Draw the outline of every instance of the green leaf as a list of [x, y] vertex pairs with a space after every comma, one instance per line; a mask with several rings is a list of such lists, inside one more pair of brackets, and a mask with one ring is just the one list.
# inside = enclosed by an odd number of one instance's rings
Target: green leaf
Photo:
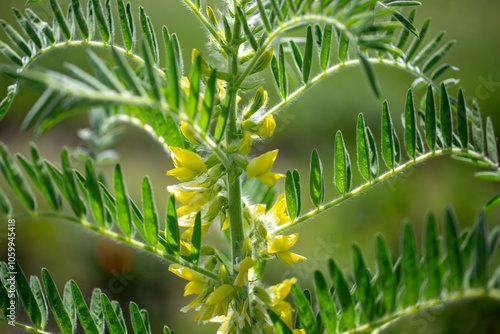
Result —
[[137, 77], [129, 63], [125, 60], [123, 56], [116, 48], [112, 47], [111, 49], [113, 58], [118, 67], [120, 73], [125, 85], [137, 95], [141, 96], [145, 96], [146, 94], [142, 85], [139, 78]]
[[308, 83], [311, 71], [312, 65], [313, 40], [312, 31], [312, 27], [309, 25], [307, 29], [306, 42], [305, 46], [305, 50], [303, 62], [303, 66], [302, 70], [303, 78], [304, 83]]
[[288, 93], [287, 86], [287, 75], [285, 63], [285, 57], [283, 49], [283, 45], [280, 44], [279, 51], [279, 71], [280, 89], [280, 93], [282, 98], [286, 100], [287, 98]]
[[155, 119], [158, 126], [159, 131], [164, 139], [168, 146], [173, 147], [177, 147], [184, 148], [184, 141], [180, 130], [176, 122], [173, 117], [168, 114], [163, 115], [160, 111], [156, 110], [155, 113]]
[[318, 329], [315, 317], [313, 313], [310, 305], [303, 291], [295, 284], [293, 284], [291, 290], [297, 308], [297, 312], [300, 317], [300, 320], [304, 327], [307, 333], [314, 334], [318, 333]]
[[215, 128], [214, 137], [218, 144], [222, 139], [227, 125], [230, 110], [233, 104], [233, 88], [229, 87], [226, 92], [226, 95], [223, 103], [221, 112]]
[[61, 152], [61, 158], [63, 177], [65, 190], [66, 194], [65, 198], [69, 203], [74, 213], [78, 217], [83, 217], [83, 210], [79, 195], [76, 187], [76, 183], [70, 162], [67, 148], [63, 148]]
[[338, 46], [339, 60], [344, 64], [348, 57], [349, 45], [349, 38], [343, 33], [341, 33], [340, 37], [339, 48]]
[[405, 61], [409, 63], [417, 51], [427, 32], [431, 21], [431, 19], [427, 19], [422, 26], [421, 30], [420, 28], [419, 38], [415, 38], [411, 45], [410, 45], [406, 54]]
[[474, 101], [472, 111], [472, 137], [474, 145], [476, 151], [482, 154], [484, 153], [484, 142], [483, 137], [484, 139], [483, 127], [480, 110], [479, 111], [479, 107], [476, 102], [477, 101]]
[[55, 19], [62, 33], [66, 40], [70, 40], [71, 38], [71, 33], [65, 17], [57, 0], [50, 0], [50, 5], [52, 10], [54, 14]]
[[18, 293], [28, 315], [35, 328], [41, 328], [42, 320], [42, 315], [38, 305], [38, 303], [32, 291], [29, 283], [24, 273], [17, 260], [14, 262], [15, 269], [12, 271], [15, 272], [15, 279]]
[[21, 13], [20, 11], [15, 8], [12, 8], [13, 13], [18, 23], [23, 29], [29, 37], [31, 41], [35, 44], [38, 49], [42, 49], [43, 46], [40, 37], [31, 24]]
[[[288, 327], [279, 316], [270, 309], [267, 309], [268, 314], [276, 330], [277, 330], [278, 334], [293, 334], [292, 330], [288, 328]], [[274, 1], [276, 0], [271, 0]]]
[[169, 90], [169, 97], [168, 101], [171, 106], [177, 109], [179, 108], [180, 96], [181, 92], [179, 83], [180, 75], [178, 65], [179, 60], [176, 53], [174, 46], [173, 41], [175, 34], [173, 34], [171, 39], [166, 42], [166, 49], [168, 60], [168, 70], [169, 78], [168, 76]]
[[450, 273], [448, 280], [450, 281], [450, 285], [452, 289], [461, 289], [464, 271], [463, 261], [460, 250], [460, 246], [458, 238], [458, 232], [457, 221], [454, 213], [452, 207], [447, 207], [445, 214], [445, 241], [447, 252], [447, 260], [449, 267]]
[[142, 317], [139, 309], [136, 303], [132, 302], [130, 302], [130, 313], [132, 325], [133, 328], [135, 333], [145, 334], [148, 333], [146, 326]]
[[7, 217], [11, 215], [12, 211], [12, 206], [10, 202], [5, 194], [1, 188], [0, 189], [0, 213], [6, 214], [4, 215], [7, 216]]
[[194, 63], [190, 83], [190, 90], [187, 104], [185, 110], [186, 115], [193, 120], [196, 116], [198, 104], [199, 97], [199, 93], [201, 74], [201, 55], [197, 54], [196, 58], [194, 59]]
[[414, 26], [411, 21], [406, 18], [401, 12], [397, 11], [392, 15], [396, 18], [396, 19], [404, 25], [406, 29], [416, 36], [418, 38], [419, 38], [419, 34], [417, 30]]
[[437, 140], [436, 128], [437, 124], [436, 119], [436, 110], [434, 98], [434, 92], [432, 86], [433, 85], [429, 85], [427, 92], [426, 98], [425, 115], [425, 128], [426, 140], [427, 144], [433, 152], [436, 148], [436, 138]]
[[[160, 63], [159, 62], [159, 53], [158, 46], [154, 29], [150, 21], [150, 19], [145, 12], [144, 8], [140, 5], [140, 18], [141, 26], [145, 40], [146, 40], [152, 55], [153, 55], [153, 59], [156, 64]], [[130, 18], [127, 14], [127, 21], [130, 26]]]
[[486, 218], [486, 215], [484, 211], [480, 211], [476, 218], [474, 233], [476, 241], [476, 246], [474, 249], [472, 267], [472, 273], [473, 285], [477, 285], [481, 287], [486, 287], [489, 275], [489, 260], [488, 237]]
[[441, 105], [440, 109], [441, 123], [441, 131], [443, 138], [444, 144], [448, 147], [452, 147], [453, 132], [453, 128], [451, 108], [448, 93], [444, 84], [441, 84]]
[[337, 319], [335, 306], [333, 301], [330, 296], [330, 292], [328, 286], [324, 277], [321, 272], [316, 270], [314, 275], [315, 283], [315, 289], [319, 307], [322, 320], [323, 320], [323, 324], [328, 334], [336, 334], [337, 323]]
[[102, 294], [100, 289], [97, 288], [93, 290], [91, 300], [90, 313], [98, 330], [100, 334], [104, 334], [104, 315], [102, 306], [101, 295]]
[[166, 221], [165, 238], [167, 241], [169, 250], [176, 256], [180, 255], [179, 254], [180, 248], [180, 235], [175, 206], [175, 197], [171, 194], [168, 199], [166, 214]]
[[443, 38], [446, 33], [446, 32], [443, 31], [435, 37], [424, 47], [421, 50], [416, 56], [414, 60], [413, 59], [412, 64], [416, 66], [418, 65], [423, 61], [427, 59], [439, 44]]
[[496, 165], [498, 165], [498, 157], [496, 141], [496, 136], [495, 136], [493, 124], [490, 117], [487, 118], [486, 127], [486, 143], [488, 155], [489, 159]]
[[323, 35], [320, 58], [320, 66], [324, 73], [327, 69], [330, 56], [331, 45], [332, 39], [332, 25], [325, 25]]
[[99, 0], [92, 0], [93, 9], [95, 14], [100, 32], [104, 42], [108, 43], [110, 40], [110, 33], [109, 29], [110, 29], [104, 15], [102, 7]]
[[384, 101], [383, 107], [382, 122], [382, 154], [384, 161], [389, 169], [393, 170], [396, 166], [395, 161], [396, 159], [394, 131], [393, 123], [387, 101]]
[[[160, 101], [160, 103], [164, 102], [164, 97], [162, 93], [162, 86], [160, 82], [157, 74], [153, 64], [153, 60], [151, 58], [151, 54], [147, 46], [145, 41], [141, 42], [142, 52], [144, 56], [145, 65], [147, 72], [148, 80], [151, 87], [151, 91], [153, 95], [156, 100]], [[170, 101], [172, 107], [178, 108], [178, 100]], [[173, 90], [175, 89], [171, 85], [171, 89]], [[175, 81], [174, 86], [178, 85]], [[172, 74], [169, 72], [170, 76]]]
[[0, 19], [0, 24], [3, 28], [6, 34], [15, 45], [24, 53], [29, 57], [31, 57], [32, 53], [28, 45], [22, 36], [10, 25], [2, 19]]
[[37, 147], [34, 143], [30, 143], [30, 148], [31, 158], [33, 162], [33, 166], [40, 184], [39, 187], [42, 193], [43, 193], [52, 209], [59, 211], [61, 208], [61, 200], [52, 183], [49, 172], [44, 162], [40, 157]]
[[414, 105], [413, 94], [410, 88], [407, 94], [405, 109], [405, 147], [408, 154], [410, 158], [415, 159], [417, 154], [417, 132], [416, 117]]
[[2, 161], [0, 161], [0, 169], [10, 187], [16, 195], [21, 201], [30, 211], [34, 211], [36, 206], [34, 196], [28, 183], [18, 166], [14, 161], [7, 147], [2, 143], [0, 143], [0, 154], [2, 158]]
[[158, 238], [158, 226], [159, 222], [157, 209], [155, 204], [153, 191], [150, 179], [147, 175], [143, 180], [142, 187], [142, 198], [144, 219], [144, 223], [146, 238], [147, 243], [153, 247], [157, 248]]
[[271, 63], [271, 68], [275, 82], [276, 86], [278, 89], [278, 90], [282, 89], [280, 87], [279, 70], [279, 66], [275, 56], [273, 54], [273, 57]]
[[273, 11], [276, 16], [280, 22], [283, 22], [284, 18], [281, 9], [276, 0], [270, 0]]
[[359, 170], [364, 179], [370, 182], [371, 180], [371, 169], [370, 164], [371, 160], [370, 153], [370, 143], [369, 145], [363, 114], [358, 114], [357, 131], [357, 137], [356, 135], [357, 143], [357, 161]]
[[493, 181], [500, 181], [500, 172], [498, 171], [488, 171], [486, 172], [477, 172], [475, 173], [475, 177], [486, 180]]
[[126, 333], [120, 321], [119, 317], [115, 311], [111, 303], [108, 298], [105, 294], [101, 294], [102, 305], [104, 313], [105, 318], [108, 325], [108, 328], [111, 334], [126, 334]]
[[301, 196], [300, 179], [300, 175], [298, 171], [299, 170], [294, 170], [293, 175], [293, 179], [294, 183], [295, 191], [297, 202], [297, 216], [300, 215], [301, 209]]
[[243, 28], [245, 35], [247, 38], [247, 40], [250, 44], [253, 49], [253, 50], [257, 51], [259, 48], [259, 46], [252, 32], [246, 19], [245, 13], [244, 12], [240, 6], [237, 7], [238, 16]]
[[372, 89], [378, 99], [381, 99], [381, 92], [379, 83], [372, 65], [363, 53], [359, 52], [358, 54], [365, 73], [366, 74]]
[[302, 72], [303, 68], [303, 60], [302, 55], [296, 43], [292, 40], [289, 41], [289, 42], [292, 53], [294, 57], [295, 62], [300, 72]]
[[354, 273], [356, 281], [356, 287], [363, 311], [366, 318], [370, 323], [374, 319], [375, 315], [375, 299], [374, 294], [372, 290], [371, 283], [371, 276], [367, 268], [360, 249], [358, 245], [353, 245], [353, 259]]
[[79, 0], [72, 0], [73, 12], [75, 16], [77, 24], [84, 39], [87, 40], [89, 37], [89, 28], [85, 18], [85, 16]]
[[272, 31], [272, 27], [270, 22], [269, 21], [268, 15], [266, 11], [265, 6], [262, 1], [263, 0], [257, 0], [257, 2], [259, 10], [260, 18], [261, 18], [265, 28], [268, 33], [269, 33]]
[[[123, 38], [127, 51], [131, 50], [133, 46], [133, 39], [132, 32], [131, 32], [125, 5], [123, 1], [124, 0], [117, 0], [119, 18], [120, 20], [120, 24]], [[140, 13], [142, 14], [144, 8], [140, 7], [141, 9]]]
[[462, 89], [459, 89], [458, 96], [457, 108], [458, 130], [459, 137], [461, 144], [462, 149], [468, 149], [469, 136], [468, 131], [468, 126], [467, 109], [464, 95]]
[[314, 149], [311, 156], [310, 173], [310, 196], [313, 203], [317, 208], [319, 208], [324, 198], [325, 186], [324, 181], [322, 164], [318, 153], [316, 149]]
[[44, 21], [35, 13], [29, 8], [26, 8], [25, 11], [32, 23], [35, 27], [44, 33], [50, 43], [53, 44], [55, 43], [55, 37], [53, 31], [51, 27], [48, 23]]
[[425, 291], [425, 298], [428, 299], [438, 298], [442, 289], [441, 283], [442, 279], [442, 275], [440, 265], [440, 260], [439, 243], [435, 219], [434, 215], [432, 213], [428, 213], [426, 221], [425, 242], [425, 261], [427, 273], [427, 283]]
[[345, 195], [349, 190], [351, 182], [350, 167], [349, 157], [347, 152], [342, 134], [339, 130], [336, 135], [335, 145], [334, 166], [334, 182], [336, 187], [340, 194]]
[[395, 310], [396, 303], [396, 299], [397, 283], [395, 273], [392, 266], [390, 254], [386, 243], [382, 236], [378, 234], [376, 241], [376, 249], [377, 265], [380, 276], [380, 281], [381, 289], [383, 293], [383, 299], [386, 311], [390, 314]]
[[116, 212], [117, 222], [124, 235], [130, 238], [132, 234], [132, 213], [131, 209], [130, 202], [127, 190], [120, 165], [116, 165], [115, 169], [114, 178], [114, 185], [116, 204]]
[[30, 286], [39, 309], [40, 310], [41, 318], [40, 328], [43, 329], [46, 327], [48, 320], [48, 310], [44, 295], [41, 284], [40, 280], [35, 276], [31, 276], [30, 279]]
[[295, 184], [292, 174], [289, 170], [286, 174], [285, 187], [285, 197], [286, 205], [288, 213], [289, 216], [292, 221], [297, 217], [297, 195], [296, 191]]
[[64, 334], [73, 334], [73, 329], [70, 317], [68, 315], [62, 300], [56, 287], [47, 269], [43, 268], [42, 271], [42, 278], [48, 302], [50, 307], [59, 327]]
[[355, 328], [356, 322], [356, 318], [354, 308], [354, 302], [351, 295], [349, 288], [342, 274], [342, 273], [333, 259], [330, 259], [328, 263], [333, 285], [342, 309], [343, 315], [342, 319], [349, 328], [351, 329]]
[[442, 59], [451, 49], [455, 44], [457, 42], [454, 40], [449, 42], [442, 47], [433, 54], [427, 61], [423, 66], [423, 71], [424, 73], [428, 71]]
[[124, 94], [125, 90], [120, 80], [116, 76], [108, 67], [101, 58], [91, 51], [88, 51], [87, 53], [91, 64], [100, 82], [110, 89]]
[[192, 236], [191, 245], [191, 259], [192, 263], [197, 264], [198, 264], [199, 260], [201, 247], [202, 231], [202, 225], [201, 212], [198, 212], [195, 218]]
[[370, 170], [371, 178], [373, 179], [377, 177], [379, 172], [379, 169], [378, 154], [373, 134], [370, 128], [368, 127], [366, 128], [367, 136], [369, 141], [370, 149], [370, 160], [369, 158], [370, 166]]
[[207, 131], [209, 126], [212, 115], [214, 109], [216, 92], [216, 79], [217, 75], [216, 70], [213, 70], [211, 74], [205, 87], [205, 93], [203, 101], [200, 115], [198, 120], [198, 124], [201, 129], [205, 132]]
[[99, 332], [88, 308], [84, 298], [79, 288], [75, 282], [72, 279], [70, 282], [73, 297], [80, 322], [83, 328], [87, 334], [99, 334]]
[[[402, 50], [405, 46], [408, 40], [408, 39], [410, 32], [408, 29], [402, 29], [397, 41], [396, 46], [398, 49]], [[416, 10], [412, 10], [412, 11], [408, 17], [408, 21], [413, 24], [414, 19]]]
[[72, 326], [72, 330], [74, 334], [75, 333], [77, 316], [76, 313], [76, 307], [73, 299], [71, 286], [70, 282], [67, 282], [64, 288], [63, 301], [64, 306], [69, 317]]
[[408, 221], [404, 226], [404, 231], [402, 243], [402, 259], [404, 283], [405, 290], [404, 301], [405, 306], [415, 305], [419, 299], [419, 292], [420, 286], [418, 268], [418, 256], [414, 233], [412, 228]]
[[[0, 42], [0, 52], [3, 54], [18, 66], [23, 66], [23, 62], [20, 56], [9, 46], [1, 41]], [[7, 100], [2, 100], [2, 106], [6, 101]]]
[[105, 212], [103, 200], [100, 187], [97, 178], [97, 174], [91, 160], [87, 160], [85, 169], [86, 171], [86, 187], [89, 193], [90, 205], [92, 209], [93, 214], [98, 224], [101, 228], [105, 228]]

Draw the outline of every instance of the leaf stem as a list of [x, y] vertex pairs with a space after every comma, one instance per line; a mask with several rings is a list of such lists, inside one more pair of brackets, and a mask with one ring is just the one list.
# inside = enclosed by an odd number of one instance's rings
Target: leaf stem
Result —
[[433, 157], [449, 154], [453, 155], [458, 154], [464, 154], [471, 158], [474, 158], [482, 160], [493, 168], [499, 170], [499, 167], [497, 166], [486, 157], [476, 152], [465, 151], [459, 148], [448, 148], [444, 149], [439, 149], [421, 155], [391, 170], [367, 183], [362, 185], [341, 197], [339, 197], [327, 203], [322, 205], [318, 208], [310, 211], [306, 214], [275, 229], [268, 232], [272, 235], [281, 233], [310, 219], [314, 217], [322, 212], [334, 207], [339, 204], [342, 203], [366, 190], [376, 184], [380, 183], [401, 172], [409, 168]]

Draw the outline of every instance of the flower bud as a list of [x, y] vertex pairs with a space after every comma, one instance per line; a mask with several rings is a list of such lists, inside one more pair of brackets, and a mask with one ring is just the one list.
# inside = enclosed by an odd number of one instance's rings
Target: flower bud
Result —
[[180, 128], [182, 133], [188, 141], [189, 141], [194, 144], [199, 145], [200, 145], [200, 143], [196, 138], [194, 133], [188, 124], [189, 123], [187, 123], [183, 121]]
[[221, 263], [222, 264], [219, 264], [218, 278], [220, 283], [223, 284], [228, 284], [229, 282], [229, 277], [227, 269], [225, 265]]
[[201, 65], [200, 69], [201, 75], [205, 76], [207, 77], [211, 75], [212, 69], [210, 65], [208, 63], [200, 53], [197, 49], [193, 49], [192, 54], [192, 63], [195, 64], [196, 62], [197, 57], [201, 57]]
[[212, 271], [214, 270], [216, 265], [217, 265], [218, 261], [216, 256], [210, 256], [207, 260], [204, 266], [204, 268], [210, 271]]
[[261, 108], [267, 104], [268, 99], [268, 95], [267, 90], [266, 92], [262, 86], [256, 91], [256, 92], [254, 96], [252, 104], [249, 109], [245, 112], [244, 117], [246, 119], [250, 118], [251, 116]]
[[247, 237], [244, 241], [242, 247], [242, 253], [241, 258], [244, 259], [248, 257], [252, 257], [252, 243], [251, 239]]
[[243, 156], [238, 154], [233, 157], [233, 159], [234, 163], [239, 167], [245, 171], [248, 165], [248, 160]]
[[227, 201], [227, 199], [223, 196], [219, 196], [214, 200], [213, 200], [209, 207], [208, 212], [204, 215], [203, 219], [209, 222], [213, 221], [219, 214], [224, 206], [226, 205]]
[[259, 59], [252, 70], [250, 74], [254, 74], [260, 72], [264, 70], [270, 65], [273, 58], [274, 52], [274, 51], [273, 47], [270, 47]]

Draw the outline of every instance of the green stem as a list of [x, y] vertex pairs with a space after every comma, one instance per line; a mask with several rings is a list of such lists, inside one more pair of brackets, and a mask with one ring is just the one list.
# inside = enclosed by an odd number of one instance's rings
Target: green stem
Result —
[[93, 225], [87, 221], [60, 213], [48, 212], [36, 212], [31, 214], [26, 213], [13, 216], [12, 219], [23, 220], [30, 218], [47, 218], [58, 219], [72, 222], [82, 226], [88, 229], [116, 240], [148, 252], [163, 258], [173, 263], [179, 264], [203, 275], [208, 278], [216, 280], [218, 279], [217, 275], [205, 269], [195, 265], [192, 263], [181, 259], [167, 253], [159, 249], [130, 238], [128, 238], [112, 231], [103, 229], [98, 226]]

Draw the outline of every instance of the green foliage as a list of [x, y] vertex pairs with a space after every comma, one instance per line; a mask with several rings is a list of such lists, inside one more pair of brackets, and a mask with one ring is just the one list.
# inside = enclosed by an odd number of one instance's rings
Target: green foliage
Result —
[[[373, 331], [415, 311], [483, 293], [494, 297], [498, 292], [498, 274], [490, 275], [490, 261], [500, 234], [499, 229], [488, 230], [484, 211], [479, 214], [473, 229], [461, 232], [452, 209], [447, 209], [441, 235], [432, 214], [427, 215], [421, 252], [410, 223], [404, 223], [400, 255], [393, 258], [382, 235], [376, 238], [376, 271], [371, 273], [359, 246], [353, 245], [353, 275], [345, 274], [333, 259], [328, 262], [330, 281], [318, 270], [314, 276], [316, 298], [301, 290], [293, 277], [266, 289], [259, 283], [268, 262], [276, 258], [290, 265], [305, 258], [290, 251], [299, 235], [282, 233], [434, 156], [448, 155], [487, 170], [476, 173], [477, 178], [500, 182], [496, 138], [490, 117], [484, 123], [477, 103], [468, 106], [461, 88], [456, 97], [449, 93], [459, 80], [443, 75], [456, 67], [442, 62], [456, 41], [444, 42], [445, 31], [425, 41], [431, 20], [426, 20], [419, 31], [414, 24], [419, 1], [332, 0], [224, 0], [224, 6], [214, 9], [200, 1], [182, 0], [205, 28], [211, 48], [209, 58], [192, 49], [191, 66], [184, 64], [180, 39], [164, 26], [158, 35], [143, 6], [136, 16], [129, 1], [72, 0], [65, 9], [57, 0], [47, 1], [54, 18], [44, 21], [31, 9], [12, 11], [19, 28], [0, 20], [9, 42], [0, 41], [0, 50], [13, 65], [0, 67], [0, 72], [14, 80], [0, 104], [0, 120], [6, 114], [22, 83], [42, 93], [21, 124], [24, 131], [32, 127], [40, 136], [71, 115], [81, 112], [90, 113], [91, 127], [79, 135], [92, 149], [80, 154], [85, 162], [84, 172], [72, 168], [69, 149], [62, 149], [60, 168], [42, 158], [35, 144], [30, 145], [30, 158], [11, 153], [5, 145], [0, 143], [0, 169], [8, 189], [0, 189], [0, 214], [9, 218], [48, 217], [68, 221], [170, 261], [169, 271], [188, 281], [184, 293], [199, 295], [182, 310], [196, 309], [198, 323], [217, 319], [222, 333], [328, 333]], [[312, 150], [308, 186], [313, 209], [303, 214], [301, 179], [298, 170], [289, 169], [286, 175], [270, 172], [279, 150], [270, 151], [254, 158], [249, 157], [254, 142], [272, 137], [276, 129], [275, 115], [325, 77], [345, 67], [358, 66], [366, 73], [367, 83], [379, 100], [384, 96], [374, 64], [382, 64], [407, 71], [415, 77], [406, 97], [402, 118], [404, 138], [398, 138], [398, 123], [386, 100], [382, 105], [380, 144], [360, 112], [356, 126], [356, 155], [352, 160], [341, 130], [336, 132], [333, 148], [333, 181], [338, 196], [326, 200], [329, 186], [318, 151]], [[48, 271], [42, 268], [42, 281], [33, 275], [28, 282], [18, 263], [0, 263], [0, 320], [6, 322], [9, 299], [22, 303], [31, 323], [15, 325], [29, 331], [39, 332], [47, 326], [50, 309], [62, 333], [75, 333], [78, 318], [85, 333], [127, 333], [122, 308], [96, 288], [89, 307], [74, 280], [65, 285], [62, 297]], [[121, 165], [116, 164], [111, 190], [102, 177], [101, 164], [109, 158], [109, 149], [120, 135], [118, 124], [132, 123], [150, 134], [172, 158], [175, 168], [166, 173], [181, 182], [169, 187], [165, 219], [160, 217], [150, 177], [142, 177], [142, 205], [135, 204], [129, 194]], [[111, 55], [106, 61], [88, 49], [87, 54], [92, 74], [72, 64], [65, 64], [66, 74], [30, 66], [41, 56], [60, 48], [81, 47], [105, 49]], [[135, 333], [151, 333], [147, 312], [130, 302], [130, 323]], [[257, 81], [263, 70], [272, 72], [278, 101], [269, 106], [269, 92]], [[230, 246], [209, 246], [203, 238], [212, 225], [217, 225]], [[16, 270], [17, 293], [9, 298], [7, 279], [11, 270]], [[284, 193], [275, 200], [274, 184], [284, 177]], [[13, 212], [12, 198], [17, 198], [29, 214]], [[500, 193], [484, 205], [487, 210], [500, 204]], [[427, 88], [420, 105], [413, 98], [423, 86]], [[290, 303], [285, 300], [290, 291], [295, 302], [295, 320]], [[49, 211], [39, 210], [38, 199], [46, 200]], [[362, 178], [354, 176], [354, 162]], [[163, 333], [174, 333], [166, 326]]]

